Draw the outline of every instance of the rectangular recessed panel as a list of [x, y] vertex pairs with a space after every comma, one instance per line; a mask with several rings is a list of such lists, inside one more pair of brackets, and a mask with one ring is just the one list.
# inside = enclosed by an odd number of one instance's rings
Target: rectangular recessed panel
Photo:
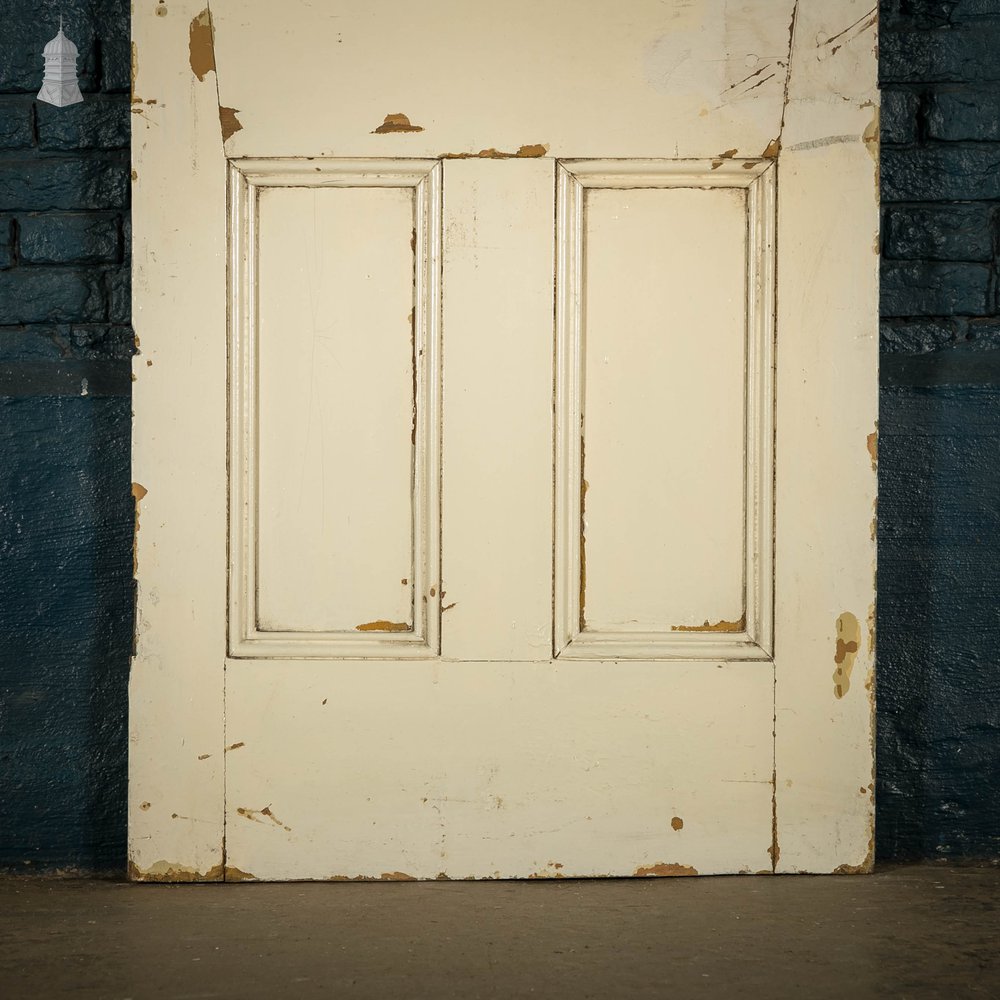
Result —
[[582, 613], [586, 629], [665, 630], [712, 626], [740, 631], [744, 608], [744, 389], [746, 317], [746, 220], [744, 188], [587, 190], [584, 208], [583, 394], [584, 464], [583, 544], [586, 571]]
[[257, 613], [261, 631], [348, 631], [377, 621], [399, 632], [412, 628], [412, 469], [414, 401], [412, 341], [414, 251], [411, 246], [414, 192], [412, 188], [287, 188], [265, 188], [259, 194], [257, 348], [258, 352]]
[[352, 161], [332, 160], [243, 160], [231, 166], [230, 231], [230, 653], [237, 656], [380, 657], [436, 655], [438, 646], [438, 569], [440, 225], [440, 165], [423, 160]]
[[557, 277], [554, 602], [554, 654], [580, 658], [704, 658], [767, 659], [770, 653], [773, 588], [773, 434], [774, 168], [769, 161], [720, 159], [708, 162], [652, 160], [570, 161], [560, 164], [557, 203]]

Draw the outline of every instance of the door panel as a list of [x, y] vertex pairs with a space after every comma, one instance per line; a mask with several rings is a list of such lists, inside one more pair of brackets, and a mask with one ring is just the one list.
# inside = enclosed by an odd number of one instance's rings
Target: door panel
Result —
[[137, 630], [130, 693], [130, 874], [148, 880], [533, 877], [871, 869], [877, 266], [877, 116], [873, 12], [860, 0], [703, 0], [629, 5], [517, 0], [498, 13], [449, 0], [270, 4], [178, 0], [134, 13], [133, 133]]

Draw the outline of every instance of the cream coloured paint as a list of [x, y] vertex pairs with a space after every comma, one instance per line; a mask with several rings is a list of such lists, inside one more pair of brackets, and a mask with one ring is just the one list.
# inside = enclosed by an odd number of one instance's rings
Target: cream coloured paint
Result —
[[[453, 3], [238, 4], [230, 0], [134, 12], [134, 272], [138, 631], [131, 683], [130, 872], [139, 879], [528, 877], [867, 870], [871, 856], [873, 633], [845, 639], [844, 622], [873, 620], [875, 481], [868, 446], [876, 411], [876, 109], [873, 11], [851, 0], [631, 5], [626, 19], [617, 4], [515, 1], [496, 12]], [[851, 686], [843, 691], [843, 654], [854, 656]]]

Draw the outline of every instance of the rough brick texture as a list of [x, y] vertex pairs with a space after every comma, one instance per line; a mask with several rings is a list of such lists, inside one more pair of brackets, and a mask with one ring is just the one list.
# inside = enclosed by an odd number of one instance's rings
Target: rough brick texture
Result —
[[[0, 0], [0, 339], [0, 769], [5, 802], [0, 828], [0, 865], [20, 872], [55, 867], [86, 871], [121, 870], [124, 863], [128, 654], [131, 643], [131, 500], [129, 492], [130, 357], [133, 343], [128, 303], [127, 250], [129, 151], [129, 29], [127, 0], [38, 0], [30, 4]], [[57, 31], [61, 13], [67, 35], [78, 45], [83, 104], [57, 109], [34, 100], [42, 81], [42, 47]]]
[[1000, 195], [1000, 0], [885, 0], [881, 13], [883, 259], [882, 272], [878, 650], [877, 855], [884, 858], [1000, 855], [1000, 684], [996, 650], [1000, 647], [1000, 363], [1000, 321], [997, 298]]

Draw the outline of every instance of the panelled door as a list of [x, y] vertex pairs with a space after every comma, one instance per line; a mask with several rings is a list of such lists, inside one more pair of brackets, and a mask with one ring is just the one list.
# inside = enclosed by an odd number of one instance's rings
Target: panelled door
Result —
[[484, 878], [867, 870], [871, 866], [877, 263], [875, 11], [852, 0], [513, 1], [504, 5], [348, 0], [330, 4], [171, 0], [135, 8], [133, 23], [134, 358], [137, 633], [131, 683], [130, 873], [144, 880]]

